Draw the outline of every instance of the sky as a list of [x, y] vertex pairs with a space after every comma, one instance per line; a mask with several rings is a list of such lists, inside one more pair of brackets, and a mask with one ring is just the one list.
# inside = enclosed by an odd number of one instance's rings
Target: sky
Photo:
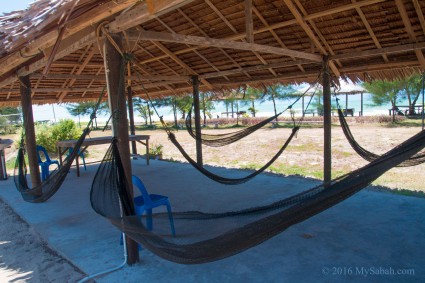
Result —
[[26, 8], [27, 8], [28, 5], [34, 1], [32, 0], [1, 0], [0, 10], [2, 13], [7, 12], [18, 10], [22, 10]]

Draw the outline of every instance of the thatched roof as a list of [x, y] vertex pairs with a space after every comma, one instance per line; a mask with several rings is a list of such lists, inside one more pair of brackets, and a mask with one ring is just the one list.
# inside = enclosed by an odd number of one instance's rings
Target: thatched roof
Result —
[[[103, 59], [99, 51], [105, 33], [123, 33], [125, 40], [123, 51], [130, 52], [138, 63], [130, 68], [129, 78], [135, 95], [144, 96], [144, 88], [154, 97], [185, 94], [191, 91], [190, 76], [197, 74], [201, 79], [201, 90], [222, 90], [246, 84], [270, 83], [274, 82], [291, 83], [315, 82], [322, 68], [322, 55], [329, 55], [332, 76], [354, 80], [391, 79], [406, 76], [425, 69], [425, 60], [422, 50], [425, 46], [425, 22], [424, 17], [425, 1], [415, 0], [323, 0], [319, 1], [297, 0], [150, 0], [143, 1], [131, 0], [39, 0], [32, 4], [28, 10], [10, 13], [0, 17], [0, 38], [2, 45], [0, 52], [0, 104], [14, 104], [20, 101], [18, 76], [31, 74], [34, 103], [46, 103], [84, 100], [97, 98], [105, 82]], [[42, 75], [56, 42], [60, 42], [46, 77]], [[137, 76], [137, 71], [143, 76], [143, 86]], [[103, 33], [95, 33], [103, 22]]]

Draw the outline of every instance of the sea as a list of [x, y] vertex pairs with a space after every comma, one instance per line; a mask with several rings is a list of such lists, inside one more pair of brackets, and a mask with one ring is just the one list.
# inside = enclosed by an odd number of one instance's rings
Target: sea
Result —
[[[70, 115], [66, 109], [64, 104], [51, 104], [47, 105], [34, 105], [34, 117], [35, 121], [48, 121], [55, 122], [64, 119], [72, 119], [77, 122], [85, 122], [89, 120], [89, 116], [74, 117]], [[371, 97], [372, 95], [368, 93], [363, 93], [363, 116], [389, 115], [389, 111], [392, 107], [390, 102], [379, 106], [373, 105]], [[361, 94], [354, 94], [344, 95], [337, 95], [341, 108], [353, 108], [354, 116], [358, 116], [361, 109]], [[287, 109], [289, 105], [293, 104], [292, 109], [296, 115], [301, 115], [302, 111], [302, 101], [300, 98], [297, 102], [295, 98], [290, 99], [276, 100], [276, 107], [278, 113]], [[257, 117], [269, 117], [274, 115], [273, 105], [272, 101], [266, 101], [262, 103], [255, 101], [255, 109], [259, 112], [255, 113]], [[226, 112], [231, 112], [231, 108], [226, 109], [226, 104], [222, 101], [214, 101], [214, 109], [210, 110], [211, 118], [223, 117], [227, 117]], [[160, 116], [163, 116], [165, 120], [173, 121], [172, 107], [162, 107], [157, 109]], [[247, 109], [251, 107], [251, 102], [245, 103], [238, 101], [234, 101], [234, 112], [243, 111], [249, 113]], [[407, 108], [402, 106], [408, 106], [407, 100], [401, 100], [396, 103], [401, 107], [399, 109], [404, 112]], [[97, 120], [101, 123], [107, 121], [110, 115], [98, 115]], [[145, 122], [136, 112], [135, 117], [135, 122]], [[332, 108], [336, 109], [336, 99], [334, 95], [332, 98]], [[310, 98], [309, 96], [305, 96], [304, 107], [306, 107]], [[155, 113], [152, 117], [154, 122], [160, 121], [158, 117]], [[286, 116], [290, 115], [290, 111], [286, 111], [281, 115]], [[418, 100], [417, 105], [421, 105], [422, 101], [422, 96]], [[308, 109], [314, 109], [314, 101]], [[317, 97], [314, 98], [317, 104]]]

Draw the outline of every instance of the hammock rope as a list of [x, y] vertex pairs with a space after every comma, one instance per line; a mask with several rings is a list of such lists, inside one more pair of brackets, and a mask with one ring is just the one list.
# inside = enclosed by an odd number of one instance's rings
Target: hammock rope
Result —
[[[121, 216], [119, 207], [127, 205], [122, 200], [132, 203], [125, 183], [117, 180], [124, 180], [125, 173], [119, 165], [120, 157], [114, 141], [101, 164], [92, 185], [91, 192], [91, 202], [94, 210], [108, 219], [114, 225], [133, 239], [155, 254], [167, 260], [183, 264], [196, 264], [216, 261], [234, 255], [257, 245], [277, 235], [293, 225], [301, 222], [343, 201], [361, 190], [387, 171], [412, 156], [425, 147], [425, 132], [421, 132], [384, 154], [365, 166], [345, 175], [335, 179], [328, 186], [320, 185], [299, 194], [266, 205], [235, 211], [212, 213], [197, 211], [175, 212], [173, 215], [177, 229], [181, 233], [176, 239], [163, 232], [153, 232], [148, 230], [143, 223], [144, 218], [139, 216]], [[155, 222], [156, 231], [165, 226], [167, 218], [166, 213], [153, 214]], [[125, 210], [131, 211], [131, 207]]]
[[[303, 98], [312, 87], [312, 86], [316, 84], [311, 84], [309, 88], [303, 93], [292, 103], [288, 106], [282, 111], [273, 116], [266, 119], [256, 124], [238, 131], [229, 133], [212, 135], [210, 134], [201, 134], [201, 140], [202, 144], [213, 147], [219, 147], [231, 144], [253, 133], [267, 124], [276, 119], [288, 110], [292, 110], [293, 106], [302, 98]], [[187, 131], [194, 139], [198, 139], [195, 134], [192, 125], [192, 108], [191, 108], [185, 120], [185, 123]], [[311, 101], [317, 90], [318, 86], [317, 84], [315, 89], [306, 108], [306, 110], [309, 106]], [[295, 121], [293, 115], [291, 116], [294, 122], [294, 129], [295, 127]]]
[[[357, 154], [365, 160], [370, 162], [375, 160], [381, 156], [369, 151], [363, 147], [358, 143], [353, 135], [349, 126], [339, 103], [339, 98], [336, 97], [336, 101], [337, 105], [338, 115], [341, 127], [346, 138], [350, 145]], [[396, 167], [409, 167], [419, 165], [425, 163], [425, 152], [420, 152], [416, 154], [397, 165]]]
[[[162, 116], [160, 116], [149, 94], [140, 79], [140, 74], [136, 72], [139, 77], [139, 81], [151, 105], [159, 119], [170, 140], [190, 164], [201, 173], [210, 179], [219, 183], [229, 185], [238, 185], [246, 182], [263, 172], [280, 156], [287, 147], [297, 133], [304, 118], [303, 116], [299, 121], [298, 127], [296, 126], [294, 121], [294, 127], [291, 134], [283, 145], [273, 157], [264, 165], [260, 168], [256, 170], [252, 173], [244, 177], [240, 178], [229, 178], [217, 175], [208, 170], [202, 166], [201, 166], [194, 160], [193, 160], [178, 141], [175, 135], [168, 127], [164, 121]], [[224, 143], [230, 142], [234, 142], [253, 132], [250, 130], [246, 132], [244, 130], [236, 132], [240, 134], [234, 135], [226, 136]], [[310, 104], [315, 93], [318, 87], [317, 85], [315, 90], [309, 101], [308, 105]], [[288, 109], [290, 110], [295, 102], [282, 112], [277, 115], [279, 115]], [[276, 118], [276, 115], [272, 117], [265, 120], [266, 121], [272, 120]], [[262, 127], [259, 127], [255, 127], [255, 131]], [[295, 101], [298, 101], [303, 96], [301, 96]], [[260, 125], [264, 123], [264, 121], [259, 123]], [[308, 92], [306, 91], [304, 95]], [[257, 126], [258, 124], [252, 127]]]
[[79, 138], [72, 151], [65, 159], [62, 165], [49, 174], [49, 177], [38, 186], [30, 187], [27, 180], [27, 168], [25, 160], [25, 146], [24, 139], [25, 133], [23, 128], [21, 137], [21, 141], [15, 164], [14, 175], [14, 180], [15, 186], [22, 196], [25, 201], [35, 203], [45, 202], [55, 194], [59, 189], [67, 176], [72, 164], [78, 153], [85, 138], [89, 133], [93, 124], [94, 119], [99, 106], [106, 89], [106, 85], [103, 89], [91, 116], [88, 124]]

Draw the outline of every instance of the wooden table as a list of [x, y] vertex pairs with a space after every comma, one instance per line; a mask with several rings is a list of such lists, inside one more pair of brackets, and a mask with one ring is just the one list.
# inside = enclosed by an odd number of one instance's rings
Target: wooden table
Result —
[[0, 180], [6, 180], [7, 178], [6, 164], [5, 155], [5, 149], [11, 147], [12, 143], [13, 145], [13, 140], [9, 139], [1, 139], [0, 137]]
[[[104, 136], [102, 137], [90, 138], [86, 138], [82, 143], [80, 152], [84, 152], [89, 146], [95, 145], [106, 144], [111, 143], [112, 136]], [[56, 145], [58, 150], [58, 154], [61, 165], [62, 163], [62, 156], [69, 148], [73, 148], [76, 144], [78, 140], [64, 140], [62, 141], [58, 141]], [[146, 149], [146, 160], [148, 166], [149, 164], [149, 141], [150, 135], [129, 135], [129, 141], [135, 141], [145, 145]], [[79, 167], [79, 155], [77, 155], [75, 159], [76, 162], [77, 176], [80, 176]]]

